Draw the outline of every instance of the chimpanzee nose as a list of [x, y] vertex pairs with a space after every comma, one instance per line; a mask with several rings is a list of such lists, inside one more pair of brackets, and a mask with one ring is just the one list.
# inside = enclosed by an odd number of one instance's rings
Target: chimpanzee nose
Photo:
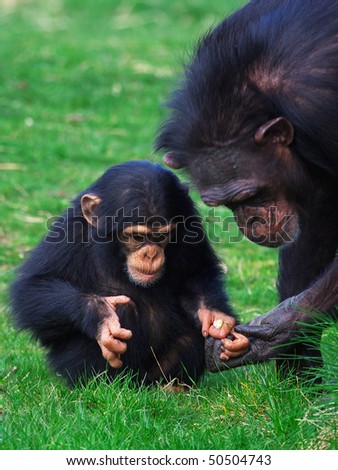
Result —
[[150, 259], [151, 260], [155, 258], [157, 254], [157, 247], [153, 245], [149, 245], [151, 246], [148, 246], [146, 251], [145, 252], [145, 257]]

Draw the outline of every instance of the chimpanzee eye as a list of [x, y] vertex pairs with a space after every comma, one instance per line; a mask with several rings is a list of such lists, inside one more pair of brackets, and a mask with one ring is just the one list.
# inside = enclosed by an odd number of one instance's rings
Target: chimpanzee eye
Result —
[[131, 237], [133, 241], [139, 244], [144, 243], [145, 241], [145, 235], [137, 234], [132, 234]]
[[159, 244], [163, 244], [167, 242], [169, 237], [169, 233], [159, 233], [155, 232], [149, 236], [149, 238], [152, 243]]

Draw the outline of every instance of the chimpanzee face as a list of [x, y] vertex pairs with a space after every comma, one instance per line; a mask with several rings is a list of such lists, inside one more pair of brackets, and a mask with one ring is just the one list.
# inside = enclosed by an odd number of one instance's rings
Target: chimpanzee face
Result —
[[[164, 271], [165, 263], [165, 250], [176, 228], [176, 223], [168, 223], [163, 225], [155, 223], [150, 226], [140, 224], [128, 225], [120, 230], [117, 235], [117, 239], [125, 259], [125, 268], [131, 282], [139, 286], [147, 287], [153, 284], [161, 278]], [[96, 227], [99, 221], [96, 215], [96, 209], [102, 201], [98, 195], [89, 193], [82, 196], [81, 205], [83, 215], [89, 224]]]
[[251, 139], [237, 138], [213, 148], [202, 150], [194, 157], [182, 160], [174, 154], [170, 153], [164, 157], [165, 164], [173, 168], [185, 168], [201, 195], [202, 200], [209, 206], [225, 205], [233, 211], [237, 223], [240, 229], [251, 241], [265, 246], [276, 247], [293, 240], [298, 234], [298, 217], [295, 203], [293, 201], [291, 188], [294, 182], [294, 175], [299, 173], [298, 163], [292, 151], [291, 146], [294, 135], [293, 126], [285, 119], [281, 117], [267, 122], [259, 127]]
[[150, 286], [160, 279], [163, 273], [165, 264], [165, 249], [168, 244], [170, 239], [170, 235], [174, 228], [172, 225], [161, 226], [156, 228], [152, 228], [142, 225], [125, 227], [119, 237], [126, 260], [126, 269], [128, 273], [130, 281], [137, 285], [144, 287]]

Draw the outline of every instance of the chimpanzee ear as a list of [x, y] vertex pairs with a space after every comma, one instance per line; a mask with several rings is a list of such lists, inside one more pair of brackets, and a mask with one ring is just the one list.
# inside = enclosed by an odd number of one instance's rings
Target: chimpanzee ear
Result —
[[95, 212], [97, 207], [101, 202], [102, 201], [100, 197], [95, 194], [84, 194], [81, 199], [81, 207], [83, 215], [89, 224], [94, 225], [92, 226], [97, 227], [97, 217], [95, 216]]
[[294, 129], [292, 124], [288, 120], [283, 117], [279, 117], [268, 121], [259, 127], [255, 134], [254, 139], [257, 144], [263, 144], [269, 141], [276, 144], [279, 143], [285, 146], [287, 146], [291, 144], [294, 138]]
[[163, 158], [163, 162], [168, 166], [173, 169], [179, 169], [183, 167], [184, 165], [183, 159], [179, 157], [173, 153], [169, 152]]

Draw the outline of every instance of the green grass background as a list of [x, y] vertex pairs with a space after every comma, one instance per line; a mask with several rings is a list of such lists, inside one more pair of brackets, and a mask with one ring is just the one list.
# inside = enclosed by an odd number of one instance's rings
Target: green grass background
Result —
[[[0, 207], [1, 363], [3, 416], [2, 449], [337, 449], [337, 416], [338, 390], [329, 380], [337, 374], [337, 327], [333, 325], [324, 334], [323, 349], [325, 356], [324, 393], [318, 395], [305, 386], [275, 377], [273, 363], [246, 367], [220, 374], [209, 374], [187, 394], [172, 395], [159, 388], [145, 389], [119, 382], [109, 385], [93, 382], [88, 387], [71, 390], [47, 368], [41, 348], [25, 333], [15, 331], [9, 319], [7, 288], [14, 275], [14, 269], [45, 233], [47, 218], [60, 214], [72, 196], [87, 186], [111, 165], [131, 159], [162, 160], [152, 149], [154, 137], [165, 112], [162, 104], [174, 86], [181, 71], [181, 62], [187, 60], [197, 38], [244, 2], [239, 0], [142, 0], [0, 0]], [[277, 270], [277, 251], [258, 247], [240, 238], [233, 223], [222, 235], [219, 224], [212, 223], [213, 216], [227, 217], [229, 213], [224, 208], [209, 212], [202, 204], [197, 195], [193, 194], [201, 211], [209, 220], [206, 225], [216, 249], [228, 268], [227, 287], [234, 306], [244, 322], [276, 305], [275, 282]]]

